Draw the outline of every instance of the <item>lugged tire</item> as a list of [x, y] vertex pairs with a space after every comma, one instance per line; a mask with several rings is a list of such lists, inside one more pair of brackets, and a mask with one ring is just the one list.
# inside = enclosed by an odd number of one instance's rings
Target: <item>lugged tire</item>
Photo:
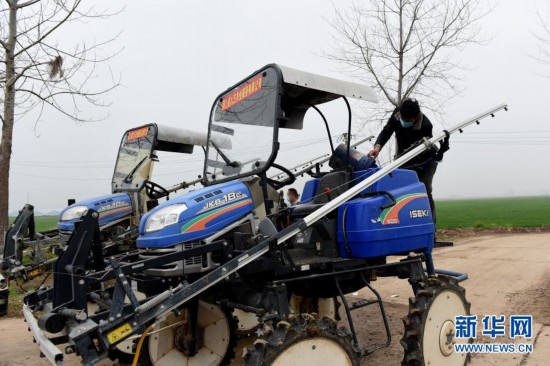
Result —
[[[351, 335], [346, 328], [338, 328], [335, 320], [326, 316], [321, 318], [314, 314], [290, 315], [287, 321], [281, 321], [276, 324], [268, 323], [264, 324], [261, 335], [255, 342], [253, 347], [243, 350], [244, 366], [265, 366], [270, 365], [283, 366], [291, 366], [296, 365], [305, 366], [344, 365], [359, 366], [359, 356], [354, 350], [351, 340]], [[330, 352], [330, 356], [326, 357], [323, 353]]]
[[[404, 334], [400, 342], [404, 349], [404, 357], [402, 361], [402, 366], [432, 366], [443, 364], [447, 366], [466, 365], [470, 359], [470, 354], [459, 354], [451, 351], [453, 344], [448, 337], [442, 338], [441, 334], [450, 334], [454, 329], [454, 315], [470, 315], [470, 305], [465, 298], [465, 291], [452, 277], [440, 276], [428, 278], [426, 282], [413, 283], [414, 297], [409, 298], [409, 314], [402, 319], [404, 324]], [[456, 309], [463, 307], [463, 314], [450, 314]], [[452, 318], [452, 325], [447, 321], [443, 322], [436, 320], [441, 318]], [[439, 339], [437, 343], [433, 341], [435, 334], [438, 334]], [[443, 338], [444, 346], [439, 345]], [[442, 312], [447, 316], [439, 316]], [[449, 347], [444, 353], [442, 349]], [[464, 343], [470, 341], [465, 339]], [[450, 356], [445, 354], [451, 352]]]
[[[321, 316], [327, 316], [340, 321], [338, 309], [340, 305], [336, 298], [312, 298], [294, 295], [290, 297], [289, 303], [291, 311], [295, 314], [304, 313], [317, 313]], [[252, 313], [248, 313], [234, 309], [233, 314], [239, 321], [237, 333], [237, 336], [241, 338], [245, 338], [254, 334], [257, 330], [261, 328], [261, 324], [256, 315]]]
[[242, 310], [234, 309], [231, 314], [237, 319], [238, 323], [238, 327], [236, 333], [239, 338], [245, 338], [251, 336], [256, 330], [260, 328], [261, 324], [256, 314], [243, 311]]

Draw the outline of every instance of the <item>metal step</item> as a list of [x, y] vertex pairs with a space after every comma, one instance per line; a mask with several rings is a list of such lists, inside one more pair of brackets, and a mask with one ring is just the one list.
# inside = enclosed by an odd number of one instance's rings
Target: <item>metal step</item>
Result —
[[362, 299], [352, 303], [349, 307], [350, 311], [374, 304], [378, 304], [379, 302], [378, 300], [372, 299]]

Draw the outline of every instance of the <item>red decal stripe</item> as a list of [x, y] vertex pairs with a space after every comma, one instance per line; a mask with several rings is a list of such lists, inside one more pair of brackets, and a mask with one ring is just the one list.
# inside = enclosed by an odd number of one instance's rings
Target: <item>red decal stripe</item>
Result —
[[389, 224], [396, 224], [400, 223], [398, 216], [398, 215], [400, 211], [405, 205], [414, 200], [425, 196], [412, 196], [414, 197], [409, 197], [405, 199], [404, 199], [394, 206], [388, 213], [383, 223], [384, 225]]

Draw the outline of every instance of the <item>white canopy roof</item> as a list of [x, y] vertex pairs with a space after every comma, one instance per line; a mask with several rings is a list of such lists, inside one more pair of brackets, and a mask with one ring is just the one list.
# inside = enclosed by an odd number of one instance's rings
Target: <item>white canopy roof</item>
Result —
[[[189, 145], [206, 147], [208, 143], [208, 137], [206, 132], [202, 132], [179, 128], [165, 125], [157, 124], [157, 140], [180, 144], [185, 144]], [[231, 141], [226, 137], [221, 134], [212, 131], [212, 139], [218, 147], [226, 149], [231, 149]]]
[[377, 103], [379, 99], [376, 93], [368, 86], [351, 82], [336, 79], [306, 72], [277, 64], [282, 72], [284, 82], [288, 84], [298, 85], [307, 88], [324, 91], [326, 92], [357, 99]]

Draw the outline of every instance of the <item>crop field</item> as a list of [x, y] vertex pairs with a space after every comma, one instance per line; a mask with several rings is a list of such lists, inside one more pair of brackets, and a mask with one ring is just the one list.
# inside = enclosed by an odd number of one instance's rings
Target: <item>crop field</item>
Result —
[[[39, 232], [44, 230], [55, 229], [57, 226], [58, 216], [35, 216], [35, 220], [36, 230]], [[15, 218], [10, 216], [9, 219], [9, 223], [11, 224], [14, 222]]]
[[441, 229], [462, 228], [480, 228], [487, 229], [505, 227], [550, 227], [550, 196], [540, 196], [538, 197], [524, 197], [502, 198], [480, 199], [456, 200], [436, 200], [437, 214], [437, 227]]
[[[438, 225], [438, 229], [467, 228], [478, 228], [487, 229], [503, 227], [550, 227], [550, 196], [539, 196], [537, 197], [524, 197], [502, 198], [447, 200], [436, 200]], [[56, 227], [58, 216], [35, 216], [37, 231], [52, 229]], [[10, 217], [11, 224], [15, 217]]]

